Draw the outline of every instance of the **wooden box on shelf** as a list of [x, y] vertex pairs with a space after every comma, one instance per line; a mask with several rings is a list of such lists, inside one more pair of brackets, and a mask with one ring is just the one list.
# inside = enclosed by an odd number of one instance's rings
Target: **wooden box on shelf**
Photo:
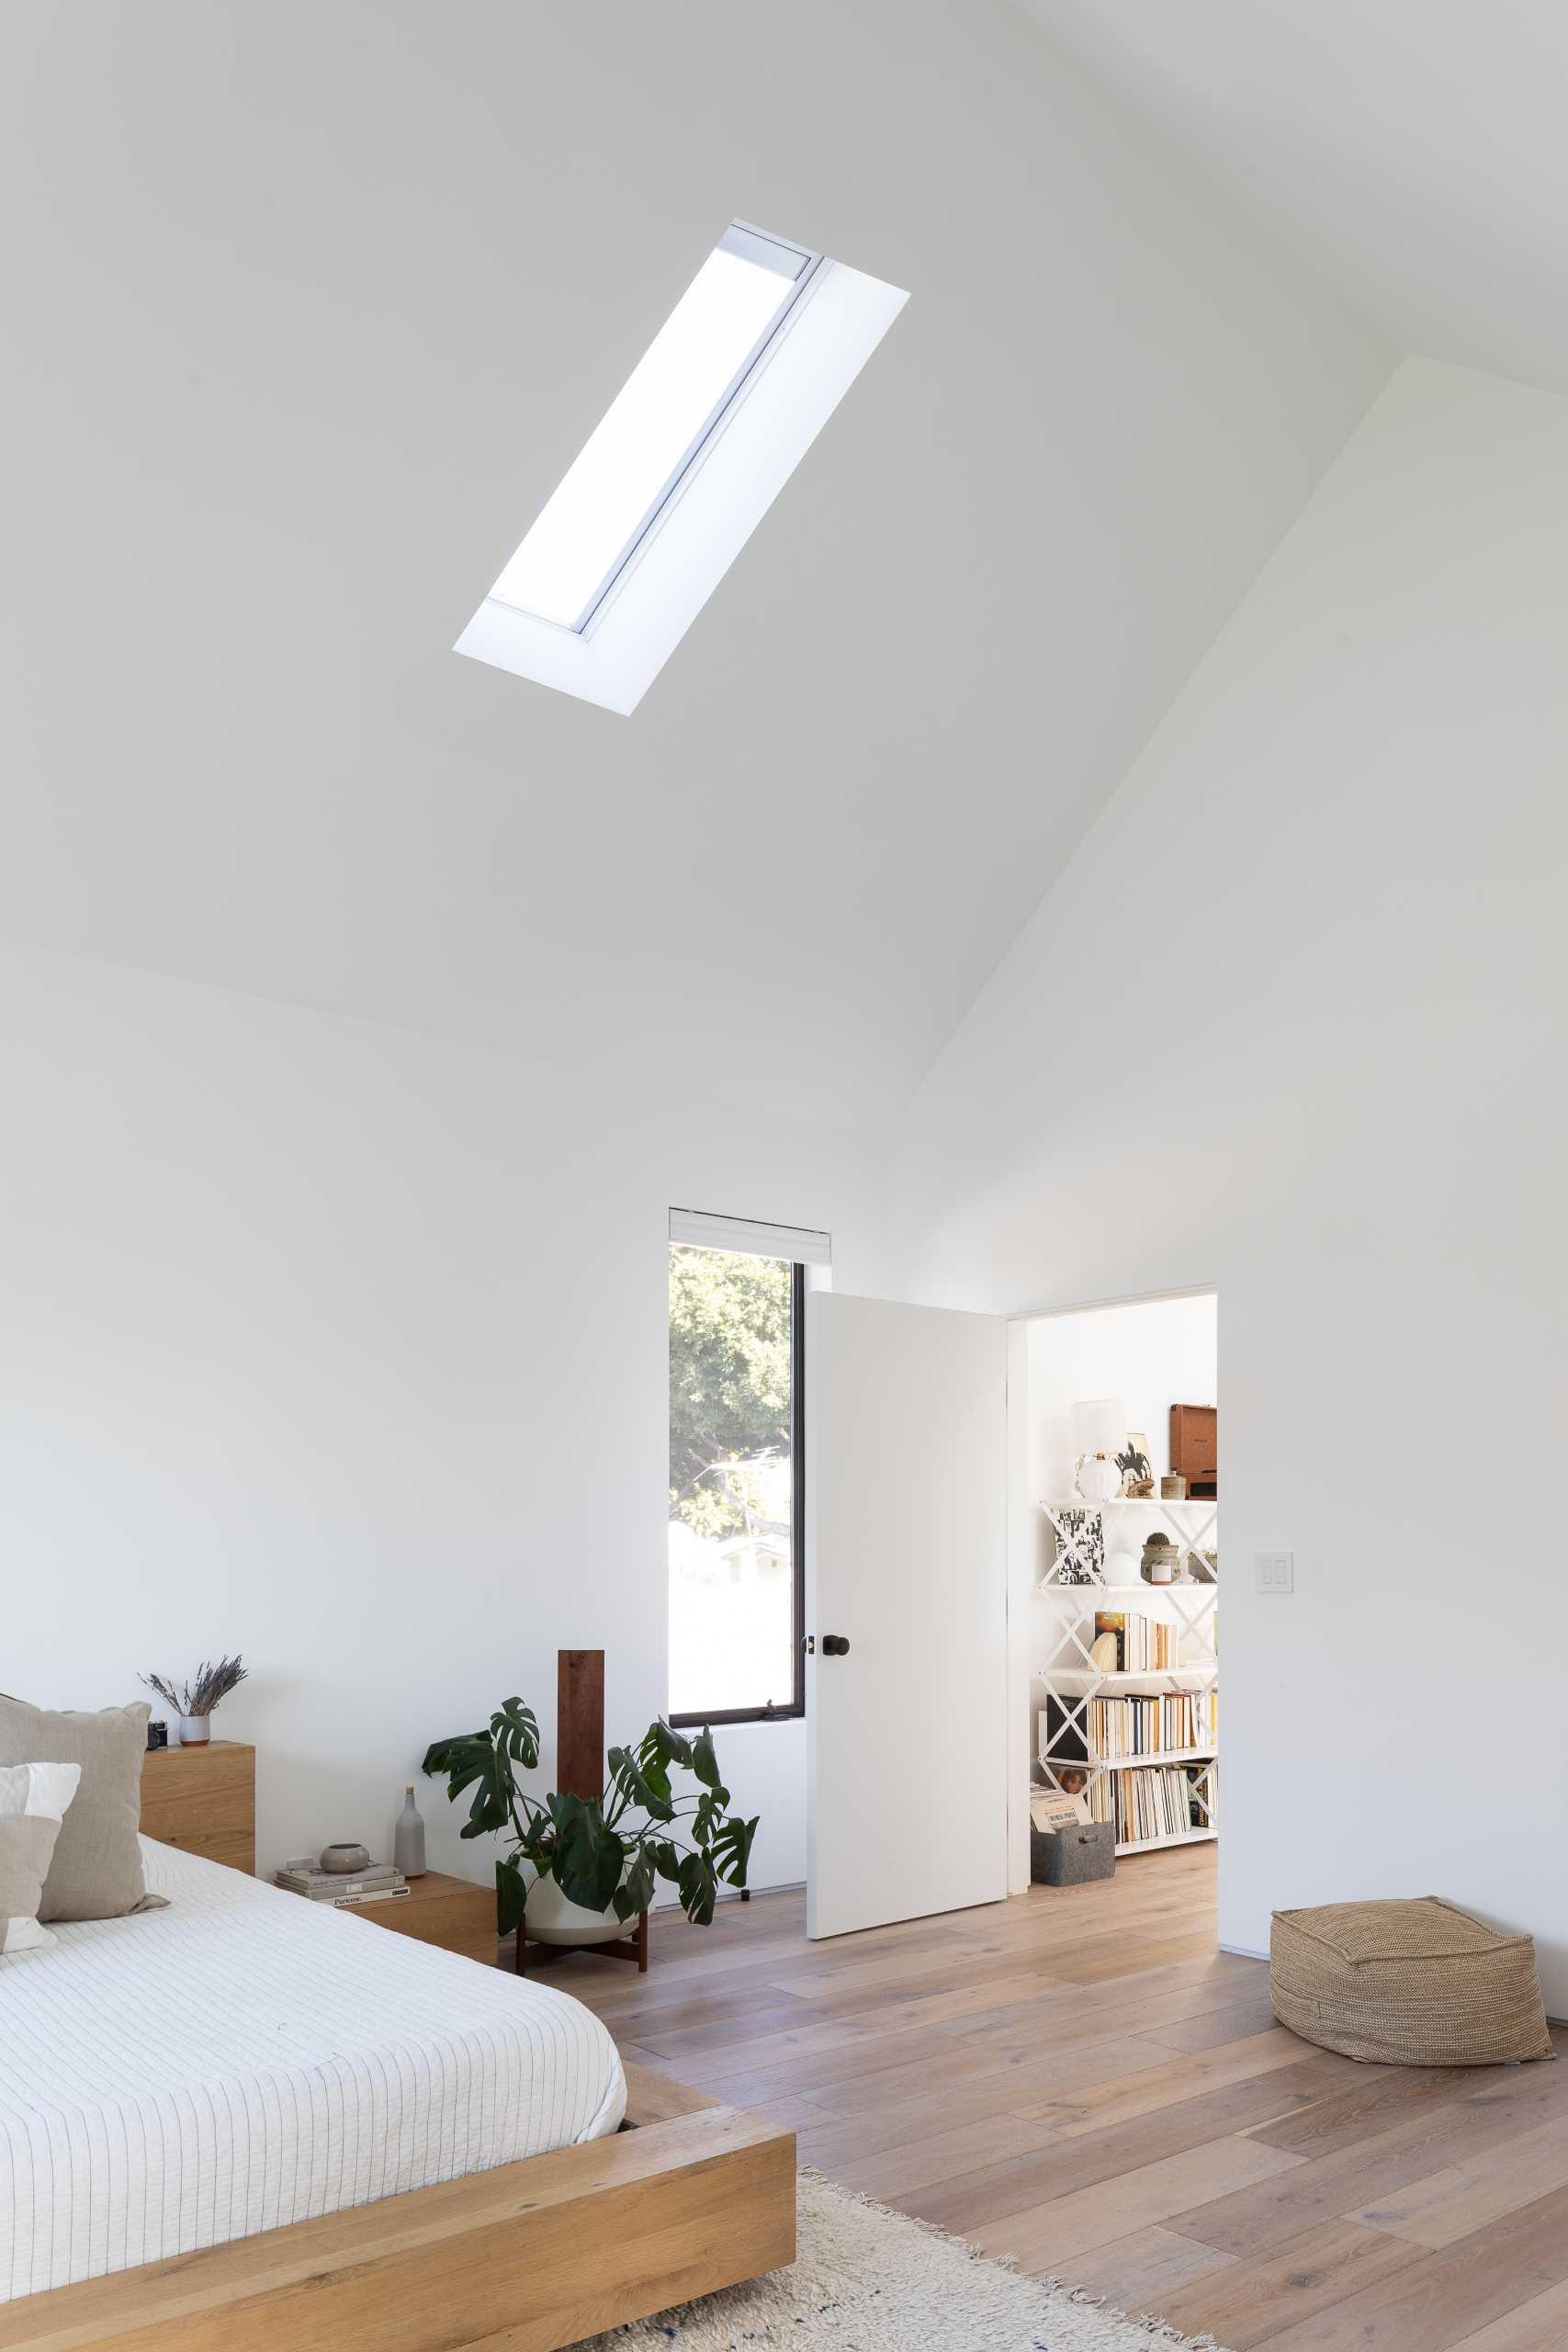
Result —
[[353, 1906], [351, 1915], [493, 1967], [497, 1962], [496, 1889], [434, 1871], [410, 1882], [409, 1895]]
[[1169, 1459], [1171, 1471], [1186, 1478], [1188, 1495], [1195, 1499], [1215, 1499], [1217, 1496], [1217, 1409], [1214, 1406], [1173, 1404], [1170, 1408]]
[[255, 1866], [254, 1810], [254, 1748], [250, 1744], [215, 1739], [202, 1747], [172, 1746], [145, 1753], [141, 1779], [141, 1829], [148, 1838], [254, 1875]]

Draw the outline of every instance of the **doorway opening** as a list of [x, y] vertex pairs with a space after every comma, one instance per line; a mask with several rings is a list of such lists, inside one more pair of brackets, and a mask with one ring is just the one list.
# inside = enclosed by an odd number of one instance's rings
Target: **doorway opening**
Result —
[[1030, 1884], [1030, 1826], [1071, 1796], [1086, 1820], [1112, 1825], [1118, 1859], [1215, 1842], [1220, 1824], [1217, 1293], [1209, 1290], [1018, 1318], [1010, 1331], [1010, 1888]]

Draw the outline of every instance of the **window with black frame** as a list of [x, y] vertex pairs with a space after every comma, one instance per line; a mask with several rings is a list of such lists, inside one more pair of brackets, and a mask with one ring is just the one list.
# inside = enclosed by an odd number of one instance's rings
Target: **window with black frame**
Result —
[[670, 1712], [675, 1724], [784, 1719], [803, 1713], [804, 1325], [807, 1264], [826, 1263], [827, 1237], [674, 1210], [669, 1252], [670, 1351]]

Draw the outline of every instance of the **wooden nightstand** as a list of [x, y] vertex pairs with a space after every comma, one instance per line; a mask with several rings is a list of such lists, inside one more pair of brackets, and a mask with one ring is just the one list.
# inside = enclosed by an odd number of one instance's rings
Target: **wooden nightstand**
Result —
[[350, 1915], [491, 1966], [497, 1963], [496, 1894], [493, 1885], [479, 1884], [431, 1871], [423, 1877], [411, 1881], [409, 1895], [352, 1907]]
[[142, 1763], [140, 1828], [149, 1838], [254, 1875], [254, 1747], [247, 1744], [215, 1739], [206, 1747], [148, 1749]]

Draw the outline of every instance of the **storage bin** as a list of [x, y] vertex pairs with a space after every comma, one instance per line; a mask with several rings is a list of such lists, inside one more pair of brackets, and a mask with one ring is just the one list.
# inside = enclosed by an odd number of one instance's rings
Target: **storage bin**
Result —
[[1115, 1868], [1115, 1825], [1107, 1823], [1077, 1824], [1058, 1831], [1043, 1832], [1031, 1828], [1031, 1882], [1055, 1887], [1086, 1883], [1112, 1877]]

